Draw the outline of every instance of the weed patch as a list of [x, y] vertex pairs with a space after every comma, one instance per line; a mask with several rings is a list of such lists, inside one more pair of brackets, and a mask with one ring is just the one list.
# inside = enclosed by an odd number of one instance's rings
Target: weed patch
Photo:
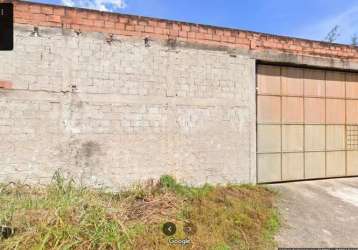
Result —
[[[182, 239], [190, 239], [189, 249], [269, 249], [274, 248], [273, 236], [279, 227], [279, 220], [277, 212], [273, 205], [275, 193], [262, 187], [247, 185], [239, 185], [190, 187], [176, 182], [174, 178], [167, 176], [162, 176], [157, 184], [146, 186], [137, 185], [125, 191], [115, 193], [79, 187], [71, 180], [65, 180], [61, 174], [57, 173], [54, 177], [52, 183], [45, 187], [31, 187], [19, 184], [0, 185], [0, 224], [15, 229], [14, 235], [6, 239], [0, 237], [0, 249], [10, 250], [15, 249], [152, 249], [169, 249], [168, 238], [162, 232], [162, 225], [169, 220], [177, 225], [177, 233], [171, 238]], [[194, 234], [187, 235], [182, 228], [188, 223], [194, 224], [196, 230]], [[174, 249], [181, 249], [181, 246], [170, 246]]]

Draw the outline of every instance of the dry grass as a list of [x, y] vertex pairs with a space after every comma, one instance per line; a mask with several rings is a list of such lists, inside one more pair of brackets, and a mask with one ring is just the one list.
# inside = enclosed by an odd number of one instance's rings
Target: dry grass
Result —
[[[246, 185], [240, 186], [233, 185], [212, 187], [207, 185], [200, 188], [193, 188], [178, 184], [169, 176], [162, 177], [159, 183], [144, 187], [137, 186], [128, 191], [116, 193], [77, 187], [70, 181], [65, 181], [61, 175], [57, 173], [52, 184], [43, 188], [34, 188], [17, 184], [13, 184], [6, 186], [0, 186], [0, 225], [7, 225], [16, 229], [15, 234], [8, 239], [0, 238], [0, 249], [142, 249], [169, 249], [168, 238], [161, 231], [162, 225], [167, 221], [175, 222], [178, 229], [174, 237], [180, 239], [189, 238], [192, 243], [185, 248], [194, 249], [268, 249], [274, 248], [273, 236], [278, 226], [278, 218], [273, 204], [274, 194], [270, 191], [262, 187]], [[182, 228], [186, 222], [190, 222], [197, 226], [197, 232], [193, 235], [185, 235]], [[170, 246], [170, 248], [181, 249], [181, 246]]]

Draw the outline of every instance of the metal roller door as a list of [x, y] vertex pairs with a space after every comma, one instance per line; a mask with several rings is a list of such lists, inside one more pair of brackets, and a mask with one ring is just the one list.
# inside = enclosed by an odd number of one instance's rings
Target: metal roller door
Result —
[[350, 176], [358, 176], [358, 73], [306, 68], [266, 65], [258, 65], [257, 70], [257, 179], [259, 183]]

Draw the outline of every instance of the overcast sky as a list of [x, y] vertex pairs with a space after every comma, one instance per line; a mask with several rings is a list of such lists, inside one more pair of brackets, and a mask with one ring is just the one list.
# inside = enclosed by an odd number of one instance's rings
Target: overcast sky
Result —
[[350, 43], [350, 39], [354, 34], [358, 34], [358, 0], [204, 0], [89, 0], [32, 0], [32, 1], [95, 9], [116, 12], [169, 19], [221, 26], [262, 32], [318, 40], [323, 40], [328, 32], [336, 25], [338, 25], [340, 36], [337, 41], [341, 43]]

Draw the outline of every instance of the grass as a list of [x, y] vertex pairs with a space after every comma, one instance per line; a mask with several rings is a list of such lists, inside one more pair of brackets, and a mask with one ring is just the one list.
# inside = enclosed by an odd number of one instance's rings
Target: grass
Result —
[[[279, 220], [277, 212], [273, 205], [275, 194], [271, 191], [263, 187], [247, 185], [239, 185], [190, 187], [177, 183], [171, 176], [161, 176], [159, 183], [145, 186], [138, 185], [126, 191], [115, 193], [76, 186], [73, 181], [64, 179], [58, 172], [54, 177], [52, 183], [45, 187], [31, 187], [19, 184], [4, 185], [0, 186], [0, 225], [10, 226], [16, 230], [14, 235], [8, 239], [0, 238], [0, 249], [32, 249], [36, 250], [49, 249], [169, 249], [168, 237], [163, 234], [161, 230], [164, 223], [168, 221], [174, 222], [177, 226], [177, 233], [171, 238], [182, 239], [190, 239], [190, 244], [185, 247], [191, 249], [213, 249], [217, 250], [234, 249], [273, 249], [275, 245], [273, 237], [279, 226]], [[196, 226], [196, 233], [192, 235], [187, 235], [182, 231], [184, 224], [190, 222]], [[178, 249], [184, 248], [177, 245], [169, 248]]]

